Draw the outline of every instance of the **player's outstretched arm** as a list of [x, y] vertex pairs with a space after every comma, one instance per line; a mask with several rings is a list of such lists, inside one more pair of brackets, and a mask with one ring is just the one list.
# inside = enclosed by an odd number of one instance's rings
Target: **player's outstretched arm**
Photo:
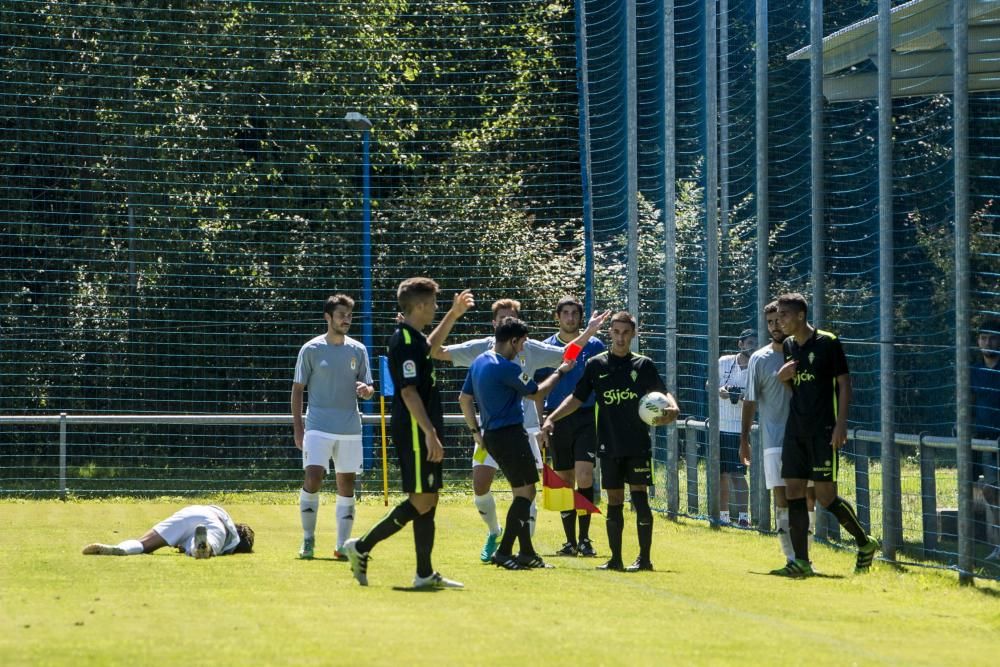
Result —
[[537, 401], [543, 399], [556, 387], [563, 376], [573, 368], [576, 364], [575, 360], [566, 360], [551, 374], [542, 382], [537, 385], [537, 389], [535, 393], [527, 395], [527, 398]]
[[447, 337], [456, 321], [475, 304], [473, 293], [468, 288], [459, 293], [454, 297], [452, 306], [432, 332], [428, 338], [431, 348], [431, 358], [440, 358], [444, 341]]

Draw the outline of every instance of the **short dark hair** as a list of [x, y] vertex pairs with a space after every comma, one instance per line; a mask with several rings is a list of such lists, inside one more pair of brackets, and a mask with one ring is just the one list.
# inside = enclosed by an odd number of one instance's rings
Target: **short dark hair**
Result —
[[409, 313], [414, 307], [419, 302], [434, 298], [439, 290], [439, 286], [434, 280], [424, 277], [413, 277], [403, 280], [399, 285], [397, 291], [397, 298], [398, 304], [404, 315]]
[[637, 329], [636, 319], [627, 311], [619, 311], [612, 316], [610, 323], [612, 325], [617, 322], [630, 324], [633, 330]]
[[497, 312], [502, 309], [507, 309], [512, 310], [519, 316], [521, 308], [521, 303], [515, 299], [507, 298], [503, 298], [494, 302], [491, 308], [493, 316], [496, 317]]
[[805, 298], [801, 293], [795, 292], [783, 294], [776, 299], [778, 306], [787, 306], [798, 312], [808, 314], [808, 304]]
[[251, 527], [247, 524], [235, 523], [237, 534], [240, 539], [238, 544], [232, 553], [251, 553], [253, 549], [255, 533]]
[[555, 315], [559, 315], [564, 307], [571, 306], [576, 307], [582, 320], [584, 313], [584, 307], [581, 301], [574, 296], [566, 295], [561, 298], [558, 302], [555, 309]]
[[517, 318], [507, 316], [500, 322], [495, 331], [495, 341], [498, 343], [504, 343], [517, 338], [527, 336], [529, 332], [529, 328], [524, 322]]
[[342, 293], [338, 293], [327, 298], [324, 307], [324, 314], [328, 314], [332, 315], [335, 310], [338, 306], [342, 306], [351, 311], [353, 310], [355, 303], [352, 298]]
[[767, 314], [776, 313], [778, 309], [778, 304], [777, 299], [767, 304], [764, 308], [764, 313]]
[[987, 317], [980, 323], [979, 330], [980, 334], [1000, 334], [1000, 318], [995, 317]]

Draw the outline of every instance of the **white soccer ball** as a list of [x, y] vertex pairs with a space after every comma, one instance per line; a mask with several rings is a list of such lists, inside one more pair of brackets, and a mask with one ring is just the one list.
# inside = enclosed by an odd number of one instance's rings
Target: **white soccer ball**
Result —
[[669, 402], [667, 396], [659, 392], [651, 392], [640, 398], [638, 409], [640, 417], [644, 423], [652, 426], [656, 420], [660, 417], [669, 406]]

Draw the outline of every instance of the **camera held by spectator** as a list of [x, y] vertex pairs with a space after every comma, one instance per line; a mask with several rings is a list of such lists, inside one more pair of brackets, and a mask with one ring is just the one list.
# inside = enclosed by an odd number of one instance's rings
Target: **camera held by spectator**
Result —
[[743, 392], [743, 388], [739, 386], [733, 385], [729, 385], [725, 387], [725, 391], [728, 393], [728, 397], [730, 401], [734, 405], [738, 403], [742, 396]]

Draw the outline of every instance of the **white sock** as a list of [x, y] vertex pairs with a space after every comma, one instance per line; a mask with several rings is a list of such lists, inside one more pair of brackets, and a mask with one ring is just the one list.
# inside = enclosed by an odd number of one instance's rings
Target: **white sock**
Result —
[[142, 543], [136, 539], [129, 539], [131, 540], [126, 540], [118, 544], [117, 547], [123, 549], [127, 555], [138, 555], [143, 553], [144, 549]]
[[809, 512], [808, 511], [809, 519], [808, 543], [810, 551], [814, 543], [815, 534], [816, 530], [816, 511], [814, 510]]
[[336, 500], [337, 542], [338, 551], [343, 545], [350, 538], [355, 516], [355, 498], [337, 495]]
[[310, 493], [302, 489], [300, 492], [300, 514], [304, 538], [313, 538], [315, 533], [320, 502], [320, 498], [319, 493]]
[[481, 517], [488, 527], [490, 533], [494, 535], [500, 534], [501, 530], [498, 522], [495, 499], [489, 490], [486, 494], [474, 496], [474, 502]]
[[795, 556], [789, 532], [789, 511], [787, 507], [777, 507], [775, 513], [779, 540], [782, 552], [788, 561], [794, 560]]
[[741, 525], [746, 524], [744, 525], [749, 525], [749, 514], [746, 512], [739, 512], [739, 521]]
[[533, 537], [535, 533], [537, 513], [537, 507], [535, 499], [532, 499], [530, 507], [530, 514], [529, 523], [530, 531], [529, 535]]
[[728, 510], [720, 511], [720, 522], [726, 524], [730, 523], [730, 514]]

